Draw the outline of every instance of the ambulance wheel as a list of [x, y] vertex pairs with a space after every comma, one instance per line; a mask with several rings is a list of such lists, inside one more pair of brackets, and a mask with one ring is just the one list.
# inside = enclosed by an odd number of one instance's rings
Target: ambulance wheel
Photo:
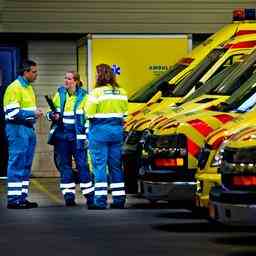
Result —
[[138, 190], [138, 182], [137, 184], [138, 176], [138, 166], [135, 158], [132, 155], [131, 157], [126, 155], [123, 159], [124, 177], [126, 189], [128, 194], [137, 194]]

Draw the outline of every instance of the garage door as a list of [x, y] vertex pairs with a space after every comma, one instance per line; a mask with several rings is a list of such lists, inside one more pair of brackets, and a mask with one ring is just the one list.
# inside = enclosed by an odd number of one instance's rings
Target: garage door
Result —
[[[45, 102], [44, 95], [47, 94], [52, 96], [56, 91], [57, 87], [63, 83], [65, 72], [69, 70], [77, 70], [76, 41], [66, 41], [37, 40], [28, 42], [28, 52], [29, 58], [37, 62], [39, 72], [37, 81], [33, 84], [37, 95], [38, 106], [42, 107], [47, 111], [47, 103]], [[35, 158], [33, 165], [33, 176], [40, 177], [50, 177], [59, 175], [53, 163], [53, 159], [52, 146], [50, 146], [46, 143], [49, 129], [49, 122], [45, 119], [44, 119], [37, 123], [37, 135], [38, 141]]]

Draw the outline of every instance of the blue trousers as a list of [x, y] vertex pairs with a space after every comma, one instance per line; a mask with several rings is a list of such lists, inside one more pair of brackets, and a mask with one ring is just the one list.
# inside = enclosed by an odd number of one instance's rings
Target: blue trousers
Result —
[[9, 155], [8, 162], [7, 174], [8, 178], [8, 189], [7, 193], [8, 203], [17, 204], [23, 203], [28, 195], [29, 183], [31, 172], [32, 162], [34, 157], [34, 153], [36, 144], [36, 135], [33, 128], [30, 128], [22, 125], [12, 124], [6, 123], [6, 133], [8, 144], [8, 151]]
[[92, 204], [93, 200], [94, 188], [91, 176], [89, 170], [87, 159], [87, 150], [83, 149], [77, 149], [75, 140], [70, 141], [68, 140], [58, 140], [58, 142], [54, 145], [55, 149], [56, 159], [56, 165], [60, 173], [60, 188], [65, 200], [75, 200], [75, 191], [76, 181], [72, 169], [72, 157], [74, 158], [75, 164], [78, 171], [80, 188], [83, 194], [87, 200], [87, 204]]
[[124, 175], [121, 159], [122, 157], [122, 146], [123, 142], [120, 136], [113, 138], [112, 136], [108, 138], [101, 133], [97, 133], [97, 130], [92, 130], [89, 135], [89, 151], [91, 155], [93, 171], [94, 175], [95, 191], [94, 198], [94, 204], [105, 209], [107, 206], [108, 182], [108, 174], [113, 203], [118, 206], [123, 206], [125, 203]]

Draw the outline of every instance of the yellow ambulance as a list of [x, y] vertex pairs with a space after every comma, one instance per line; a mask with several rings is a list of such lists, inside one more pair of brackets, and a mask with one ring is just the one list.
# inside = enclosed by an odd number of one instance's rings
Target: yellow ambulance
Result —
[[[218, 31], [210, 37], [205, 41], [193, 49], [190, 54], [182, 59], [169, 70], [159, 78], [157, 80], [153, 81], [146, 85], [133, 95], [129, 98], [129, 113], [132, 115], [128, 118], [131, 119], [139, 113], [145, 108], [145, 110], [154, 108], [154, 104], [157, 104], [165, 98], [164, 96], [170, 92], [186, 77], [194, 70], [197, 66], [211, 51], [217, 47], [225, 44], [229, 40], [236, 36], [254, 33], [256, 32], [256, 26], [255, 9], [238, 9], [233, 11], [233, 22], [225, 26]], [[163, 91], [163, 95], [161, 95], [161, 91]]]
[[[194, 111], [197, 104], [197, 109], [201, 109], [216, 105], [220, 102], [225, 101], [232, 92], [236, 89], [233, 85], [236, 79], [239, 80], [240, 75], [244, 79], [243, 73], [249, 64], [242, 65], [242, 68], [235, 66], [239, 64], [233, 63], [234, 62], [240, 60], [243, 55], [252, 51], [255, 44], [256, 34], [246, 35], [240, 37], [240, 39], [234, 39], [234, 43], [222, 57], [212, 68], [216, 74], [215, 76], [211, 72], [211, 68], [206, 74], [209, 79], [205, 84], [195, 91], [193, 94], [195, 98], [201, 94], [208, 92], [212, 92], [212, 94], [198, 101], [191, 101], [193, 105], [192, 108], [189, 102], [182, 105], [182, 107], [185, 106], [183, 113]], [[181, 107], [181, 106], [164, 111], [156, 111], [147, 114], [147, 118], [142, 118], [134, 123], [133, 127], [127, 136], [123, 147], [124, 165], [126, 184], [128, 188], [128, 191], [133, 193], [137, 191], [137, 177], [140, 160], [138, 158], [139, 142], [144, 130], [149, 128], [152, 129], [158, 129], [158, 126], [169, 121], [171, 117], [182, 113], [178, 111]], [[228, 74], [230, 74], [233, 69], [236, 75], [232, 76], [232, 79], [227, 79]], [[250, 57], [248, 63], [255, 62], [254, 57]], [[185, 90], [184, 88], [178, 86], [177, 89]], [[227, 91], [228, 95], [222, 95]], [[210, 72], [212, 75], [208, 76]], [[215, 91], [216, 86], [218, 89]], [[169, 117], [167, 114], [169, 111]]]
[[[208, 56], [209, 59], [206, 58], [197, 69], [181, 82], [173, 92], [171, 97], [167, 98], [159, 104], [155, 106], [152, 111], [146, 111], [146, 109], [140, 114], [133, 118], [133, 120], [127, 121], [126, 128], [130, 130], [142, 131], [152, 125], [152, 120], [159, 123], [159, 119], [165, 119], [178, 114], [192, 111], [196, 111], [216, 105], [223, 101], [225, 101], [228, 97], [236, 88], [232, 87], [229, 88], [225, 95], [216, 95], [213, 88], [226, 76], [225, 72], [230, 72], [227, 68], [235, 63], [244, 61], [240, 58], [251, 53], [256, 45], [256, 34], [251, 34], [238, 37], [228, 43], [224, 48], [229, 49], [224, 53], [220, 54], [211, 62], [212, 56]], [[191, 90], [198, 86], [199, 87], [191, 94]], [[208, 65], [208, 69], [204, 68]], [[218, 51], [219, 53], [223, 48]], [[211, 65], [209, 65], [210, 61]]]
[[236, 118], [222, 126], [208, 135], [205, 141], [205, 145], [203, 146], [199, 156], [198, 164], [198, 168], [196, 172], [196, 181], [197, 185], [195, 202], [197, 207], [204, 209], [208, 209], [209, 195], [210, 191], [213, 186], [219, 185], [221, 181], [220, 177], [220, 173], [218, 173], [218, 169], [221, 163], [221, 153], [223, 149], [229, 138], [239, 131], [243, 132], [242, 131], [249, 126], [253, 126], [256, 122], [256, 110], [255, 108], [251, 111], [244, 113], [248, 108], [246, 105], [250, 103], [254, 106], [256, 96], [252, 95], [238, 108], [237, 108], [236, 112], [232, 113]]
[[[249, 62], [250, 64], [246, 61], [240, 64], [239, 67], [229, 74], [226, 79], [234, 84], [239, 85], [240, 89], [234, 92], [226, 103], [216, 108], [223, 111], [216, 111], [208, 110], [188, 113], [171, 118], [168, 122], [163, 123], [153, 130], [145, 130], [141, 140], [142, 152], [141, 164], [139, 173], [142, 187], [143, 195], [151, 201], [163, 199], [168, 200], [185, 200], [194, 199], [196, 186], [195, 175], [201, 150], [205, 143], [207, 136], [223, 125], [229, 122], [239, 115], [241, 109], [247, 111], [254, 106], [256, 99], [255, 95], [256, 89], [255, 85], [256, 83], [256, 50], [250, 57], [254, 56], [254, 62]], [[238, 75], [239, 70], [244, 71]], [[247, 66], [247, 68], [243, 70], [243, 66]], [[232, 78], [237, 77], [237, 79]]]
[[256, 221], [255, 217], [256, 211], [256, 199], [255, 195], [256, 191], [256, 146], [256, 127], [255, 124], [248, 127], [233, 135], [223, 148], [221, 155], [222, 159], [221, 164], [219, 169], [221, 177], [221, 185], [213, 187], [210, 192], [209, 213], [210, 218], [221, 223], [231, 225], [255, 225]]
[[[254, 48], [256, 44], [256, 34], [244, 36], [239, 39], [235, 39], [232, 46], [212, 67], [203, 77], [201, 80], [204, 84], [194, 92], [183, 100], [180, 104], [170, 105], [172, 106], [165, 105], [163, 109], [161, 105], [153, 111], [149, 113], [144, 117], [140, 118], [134, 122], [131, 131], [127, 137], [124, 150], [131, 151], [134, 146], [136, 147], [136, 139], [137, 137], [137, 142], [145, 129], [158, 129], [159, 126], [164, 124], [170, 120], [174, 116], [209, 108], [217, 105], [222, 102], [225, 102], [233, 92], [239, 89], [239, 83], [235, 83], [235, 80], [239, 80], [241, 84], [246, 79], [244, 73], [245, 72], [250, 72], [251, 66], [254, 65], [256, 52]], [[185, 88], [178, 86], [176, 90], [180, 93]], [[232, 72], [236, 73], [230, 79], [226, 77]], [[240, 62], [244, 62], [247, 64], [239, 65]], [[208, 81], [204, 80], [207, 76]], [[254, 50], [254, 54], [249, 54], [253, 52]], [[244, 55], [248, 55], [245, 58]]]

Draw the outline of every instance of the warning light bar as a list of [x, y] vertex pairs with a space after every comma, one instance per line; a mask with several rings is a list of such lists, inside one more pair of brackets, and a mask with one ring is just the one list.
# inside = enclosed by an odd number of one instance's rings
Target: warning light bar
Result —
[[235, 9], [233, 12], [233, 21], [237, 21], [252, 20], [256, 20], [256, 12], [254, 8], [238, 8], [240, 9]]

